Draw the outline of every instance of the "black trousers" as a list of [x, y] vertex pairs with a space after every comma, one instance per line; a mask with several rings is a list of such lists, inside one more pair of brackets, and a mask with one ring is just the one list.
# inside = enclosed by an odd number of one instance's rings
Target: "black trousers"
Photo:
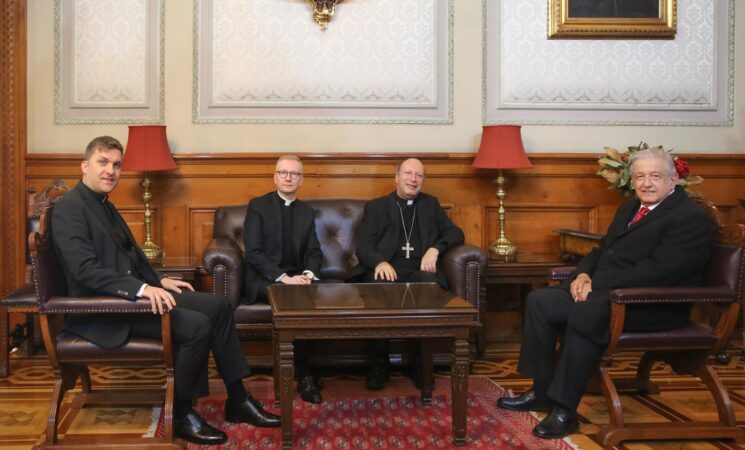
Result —
[[[576, 410], [590, 377], [598, 367], [602, 354], [608, 342], [601, 338], [582, 334], [571, 324], [578, 322], [571, 320], [575, 303], [570, 294], [568, 283], [559, 286], [539, 289], [529, 293], [525, 306], [523, 333], [518, 368], [520, 373], [534, 380], [534, 390], [540, 394], [547, 394], [549, 398], [569, 409]], [[624, 329], [645, 330], [651, 331], [673, 328], [682, 325], [689, 318], [678, 309], [665, 310], [655, 309], [653, 316], [647, 311], [628, 308]], [[593, 292], [587, 301], [603, 301], [608, 302], [607, 293]], [[563, 333], [562, 350], [555, 365], [557, 338]]]
[[[208, 395], [208, 357], [211, 350], [220, 375], [226, 385], [239, 380], [251, 373], [242, 350], [234, 324], [232, 307], [225, 298], [216, 295], [200, 292], [183, 291], [181, 294], [173, 293], [177, 305], [171, 313], [172, 327], [172, 338], [174, 346], [174, 372], [176, 397], [183, 400], [192, 399]], [[160, 318], [154, 314], [132, 324], [130, 337], [161, 338]]]

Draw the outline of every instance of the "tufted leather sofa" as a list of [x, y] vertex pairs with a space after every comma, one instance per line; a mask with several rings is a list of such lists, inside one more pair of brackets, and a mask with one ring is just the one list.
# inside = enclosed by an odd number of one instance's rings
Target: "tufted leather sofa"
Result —
[[[242, 340], [271, 339], [272, 317], [271, 309], [268, 304], [258, 303], [250, 305], [242, 303], [244, 268], [244, 253], [243, 226], [247, 205], [221, 207], [215, 210], [213, 236], [204, 253], [204, 268], [212, 278], [214, 293], [226, 296], [235, 309], [234, 314], [236, 325]], [[343, 282], [358, 262], [355, 252], [356, 243], [355, 232], [361, 219], [366, 201], [353, 199], [317, 199], [305, 201], [316, 211], [316, 231], [324, 256], [320, 276], [323, 282]], [[461, 245], [442, 255], [440, 259], [441, 267], [452, 292], [474, 304], [481, 312], [480, 277], [486, 266], [486, 254], [482, 249], [468, 245]], [[480, 312], [474, 324], [477, 328], [482, 326]]]

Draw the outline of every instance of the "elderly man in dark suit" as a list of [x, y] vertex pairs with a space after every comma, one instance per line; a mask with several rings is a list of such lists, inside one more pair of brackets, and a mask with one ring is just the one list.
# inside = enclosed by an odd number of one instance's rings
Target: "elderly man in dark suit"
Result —
[[[358, 231], [356, 253], [360, 263], [351, 276], [365, 282], [435, 282], [447, 290], [447, 281], [438, 267], [439, 255], [464, 242], [464, 232], [451, 221], [435, 197], [421, 192], [425, 176], [424, 166], [417, 158], [411, 158], [402, 162], [397, 168], [395, 177], [396, 191], [367, 203]], [[367, 377], [367, 388], [373, 390], [382, 389], [388, 378], [388, 341], [378, 341], [376, 361]]]
[[[306, 285], [318, 280], [322, 259], [321, 247], [316, 234], [314, 210], [307, 204], [297, 199], [297, 192], [303, 181], [303, 163], [294, 155], [284, 155], [278, 159], [273, 177], [276, 190], [251, 200], [248, 205], [244, 226], [245, 260], [245, 301], [250, 304], [257, 302], [268, 303], [267, 287], [273, 283]], [[299, 394], [304, 401], [312, 403], [322, 403], [319, 380], [309, 370], [308, 356], [315, 349], [311, 341], [298, 341], [295, 346], [296, 362]]]
[[[619, 208], [600, 245], [580, 261], [571, 279], [559, 286], [540, 289], [529, 294], [526, 304], [522, 345], [518, 367], [519, 372], [533, 379], [533, 388], [517, 398], [499, 398], [498, 406], [514, 411], [541, 410], [551, 412], [532, 430], [537, 436], [548, 439], [561, 438], [578, 430], [576, 410], [589, 378], [598, 365], [603, 351], [609, 340], [610, 303], [608, 297], [609, 291], [619, 288], [700, 284], [709, 255], [712, 222], [702, 207], [692, 200], [681, 187], [676, 187], [678, 178], [672, 157], [664, 150], [650, 149], [635, 153], [630, 160], [631, 172], [636, 198], [625, 203]], [[626, 330], [653, 331], [674, 328], [688, 321], [690, 305], [628, 306], [625, 323]], [[562, 351], [557, 366], [553, 364], [557, 337], [562, 331], [563, 335]]]
[[103, 135], [88, 144], [81, 167], [83, 174], [82, 180], [55, 205], [51, 221], [55, 250], [62, 263], [69, 293], [74, 296], [109, 295], [130, 299], [148, 298], [152, 305], [153, 316], [144, 318], [93, 314], [69, 317], [65, 324], [65, 329], [105, 348], [117, 347], [132, 337], [161, 337], [160, 319], [156, 315], [170, 309], [172, 318], [172, 338], [176, 348], [174, 367], [175, 384], [174, 429], [176, 436], [197, 444], [221, 444], [227, 441], [226, 434], [210, 425], [192, 409], [192, 400], [208, 394], [208, 357], [211, 349], [228, 394], [224, 412], [228, 421], [249, 423], [256, 426], [275, 427], [280, 425], [279, 417], [266, 411], [245, 391], [242, 380], [250, 371], [235, 331], [231, 307], [226, 299], [211, 294], [195, 292], [190, 283], [165, 277], [149, 264], [120, 214], [108, 200], [108, 196], [119, 184], [123, 148], [117, 139]]

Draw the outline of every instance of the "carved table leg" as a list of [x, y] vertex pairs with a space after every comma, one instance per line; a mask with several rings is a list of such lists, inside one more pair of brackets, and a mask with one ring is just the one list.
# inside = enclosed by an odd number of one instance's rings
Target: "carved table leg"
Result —
[[273, 383], [275, 403], [275, 407], [281, 407], [280, 400], [281, 379], [280, 375], [279, 364], [279, 338], [278, 333], [275, 328], [272, 333], [272, 351], [274, 356], [273, 359]]
[[280, 337], [279, 348], [279, 375], [281, 379], [280, 397], [281, 417], [282, 443], [283, 448], [292, 448], [293, 442], [293, 401], [294, 393], [292, 384], [294, 379], [294, 353], [292, 341], [282, 342]]
[[467, 329], [466, 336], [458, 336], [453, 343], [453, 356], [451, 372], [452, 390], [452, 422], [453, 444], [457, 446], [462, 446], [466, 444], [467, 410], [468, 385], [469, 355], [467, 336]]

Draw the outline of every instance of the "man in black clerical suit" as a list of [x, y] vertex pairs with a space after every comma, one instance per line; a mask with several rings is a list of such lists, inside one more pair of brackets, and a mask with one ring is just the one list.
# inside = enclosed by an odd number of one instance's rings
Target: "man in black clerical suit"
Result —
[[[315, 212], [308, 204], [296, 199], [297, 192], [303, 182], [302, 163], [296, 156], [286, 155], [279, 158], [276, 164], [274, 178], [276, 190], [251, 200], [248, 205], [244, 226], [245, 256], [246, 263], [244, 292], [246, 303], [268, 302], [267, 287], [273, 283], [296, 284], [306, 285], [318, 280], [322, 259], [321, 248], [315, 230]], [[298, 391], [303, 400], [312, 403], [321, 403], [320, 382], [309, 371], [308, 357], [315, 347], [310, 341], [297, 341], [295, 345]]]
[[[421, 192], [425, 174], [424, 165], [417, 159], [411, 158], [402, 162], [397, 168], [395, 177], [396, 191], [388, 195], [369, 201], [366, 205], [358, 231], [356, 253], [360, 263], [351, 277], [364, 282], [435, 282], [447, 290], [447, 281], [437, 265], [439, 255], [464, 242], [464, 233], [448, 217], [436, 198]], [[388, 378], [388, 341], [378, 341], [376, 360], [366, 379], [368, 389], [377, 390], [384, 386]]]
[[88, 144], [82, 164], [82, 180], [55, 205], [51, 221], [55, 250], [62, 263], [69, 293], [73, 296], [111, 295], [128, 299], [147, 298], [151, 301], [153, 317], [91, 314], [67, 317], [64, 329], [107, 349], [120, 346], [131, 337], [161, 337], [160, 314], [169, 309], [172, 319], [172, 338], [176, 348], [174, 365], [175, 387], [174, 414], [174, 432], [176, 436], [197, 444], [223, 444], [227, 439], [225, 433], [211, 426], [192, 409], [192, 400], [208, 394], [208, 357], [211, 349], [228, 394], [224, 412], [228, 421], [249, 423], [256, 426], [275, 427], [280, 425], [279, 417], [265, 411], [244, 389], [241, 379], [250, 373], [234, 327], [232, 310], [226, 299], [211, 294], [195, 292], [189, 283], [164, 277], [149, 264], [121, 216], [108, 199], [108, 194], [116, 188], [120, 180], [123, 146], [114, 138], [102, 135]]
[[[686, 285], [699, 285], [709, 256], [712, 222], [702, 207], [689, 197], [681, 187], [676, 187], [678, 176], [671, 156], [663, 150], [650, 149], [635, 153], [631, 159], [631, 175], [636, 197], [620, 206], [601, 243], [580, 261], [571, 279], [558, 286], [540, 289], [530, 293], [526, 301], [522, 345], [518, 367], [519, 372], [533, 379], [532, 389], [517, 398], [499, 398], [498, 405], [503, 408], [516, 411], [539, 410], [551, 412], [532, 430], [538, 437], [549, 439], [560, 438], [577, 431], [578, 421], [576, 411], [589, 377], [597, 368], [603, 351], [609, 340], [610, 302], [608, 296], [610, 291], [617, 288]], [[688, 319], [690, 305], [628, 305], [625, 320], [625, 330], [652, 331], [670, 329], [684, 324]], [[555, 347], [558, 334], [563, 332], [563, 345], [558, 364], [554, 365]]]

